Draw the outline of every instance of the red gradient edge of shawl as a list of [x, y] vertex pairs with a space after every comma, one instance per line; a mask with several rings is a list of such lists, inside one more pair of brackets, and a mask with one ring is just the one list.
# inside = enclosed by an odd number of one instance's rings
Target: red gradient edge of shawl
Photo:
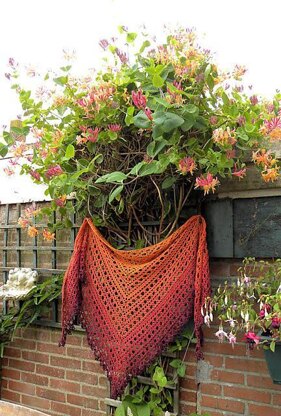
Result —
[[[66, 289], [69, 275], [73, 272], [82, 285], [84, 277], [84, 263], [83, 254], [86, 250], [90, 230], [94, 232], [103, 243], [114, 252], [121, 255], [124, 251], [116, 249], [101, 235], [90, 219], [86, 218], [80, 228], [75, 241], [74, 251], [65, 275], [62, 290], [62, 333], [59, 345], [64, 346], [66, 342], [66, 338], [74, 329], [74, 320], [80, 317], [81, 297], [81, 291], [78, 290], [71, 302], [69, 302], [69, 295]], [[206, 224], [204, 219], [201, 215], [197, 215], [190, 218], [167, 239], [155, 245], [156, 246], [160, 245], [167, 241], [175, 241], [178, 235], [188, 229], [190, 224], [197, 221], [198, 235], [198, 243], [194, 286], [195, 292], [193, 311], [195, 334], [197, 339], [196, 350], [197, 359], [202, 359], [203, 355], [201, 350], [202, 340], [202, 331], [203, 317], [201, 313], [201, 308], [204, 303], [206, 297], [210, 295], [209, 262], [206, 239]], [[186, 321], [182, 326], [180, 330], [174, 333], [168, 333], [165, 343], [155, 350], [153, 356], [149, 362], [145, 362], [137, 371], [125, 375], [121, 385], [112, 389], [112, 397], [115, 398], [121, 394], [126, 386], [127, 382], [133, 377], [142, 373], [168, 345], [181, 331], [188, 321]], [[100, 356], [100, 352], [95, 344], [94, 340], [89, 338], [88, 328], [84, 326], [87, 335], [89, 346], [93, 351], [95, 356], [100, 362], [108, 377], [111, 382], [113, 377], [109, 372], [107, 364]], [[203, 281], [203, 274], [209, 277]], [[148, 248], [133, 251], [147, 250], [149, 247]]]

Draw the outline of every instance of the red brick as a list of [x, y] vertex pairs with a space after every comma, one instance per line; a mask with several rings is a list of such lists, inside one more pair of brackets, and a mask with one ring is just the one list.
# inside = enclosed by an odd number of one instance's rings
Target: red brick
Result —
[[34, 372], [35, 368], [35, 364], [31, 362], [21, 360], [9, 359], [9, 368], [12, 368], [25, 371]]
[[11, 347], [18, 348], [21, 350], [27, 349], [28, 350], [35, 350], [36, 346], [36, 342], [32, 340], [20, 338], [15, 338], [14, 341], [9, 344]]
[[186, 404], [180, 403], [180, 415], [190, 415], [190, 413], [196, 412], [196, 404]]
[[91, 373], [80, 371], [67, 370], [66, 375], [66, 379], [70, 380], [79, 381], [80, 383], [84, 383], [88, 384], [95, 385], [99, 384], [103, 386], [100, 382], [98, 375]]
[[82, 367], [83, 370], [85, 371], [89, 371], [94, 373], [98, 373], [100, 374], [104, 372], [101, 366], [98, 361], [91, 360], [93, 361], [84, 361]]
[[180, 379], [180, 385], [181, 387], [189, 390], [193, 390], [196, 391], [197, 389], [197, 384], [195, 379], [193, 378], [189, 378], [185, 377], [184, 379]]
[[35, 386], [31, 384], [26, 383], [17, 381], [9, 380], [9, 389], [15, 391], [27, 394], [28, 395], [35, 395]]
[[181, 390], [180, 393], [180, 400], [184, 402], [192, 402], [196, 403], [197, 397], [197, 392], [186, 390]]
[[233, 350], [232, 346], [228, 343], [218, 343], [217, 341], [211, 342], [209, 341], [204, 344], [204, 347], [203, 352], [207, 352], [212, 353], [219, 355], [221, 354], [224, 355], [230, 355], [241, 356], [245, 357], [245, 345], [241, 344], [237, 344]]
[[244, 410], [245, 406], [243, 402], [240, 402], [236, 400], [225, 399], [220, 397], [219, 398], [205, 395], [203, 395], [201, 401], [201, 405], [202, 407], [206, 407], [214, 409], [223, 410], [237, 413], [242, 414], [244, 414]]
[[67, 356], [83, 359], [90, 360], [92, 359], [93, 360], [95, 359], [93, 351], [90, 348], [84, 349], [79, 348], [75, 347], [68, 347], [67, 350]]
[[216, 380], [222, 382], [231, 383], [244, 384], [244, 374], [236, 372], [230, 371], [218, 370], [216, 369], [212, 371], [211, 376], [212, 380]]
[[3, 368], [2, 371], [2, 379], [6, 378], [7, 379], [19, 380], [21, 372], [17, 370], [7, 368]]
[[274, 408], [271, 406], [269, 406], [254, 404], [249, 403], [249, 414], [252, 416], [280, 416], [280, 407]]
[[221, 356], [210, 354], [204, 352], [204, 356], [205, 362], [206, 362], [214, 366], [215, 367], [222, 367], [223, 365], [223, 356]]
[[82, 394], [84, 394], [87, 396], [95, 397], [104, 398], [108, 395], [107, 392], [107, 390], [100, 387], [94, 386], [82, 385]]
[[33, 408], [46, 411], [50, 409], [50, 400], [43, 398], [32, 396], [30, 396], [22, 395], [21, 402], [24, 405]]
[[22, 358], [28, 361], [35, 362], [37, 362], [47, 364], [49, 363], [49, 355], [32, 351], [22, 351]]
[[230, 268], [229, 263], [218, 261], [213, 261], [211, 262], [210, 263], [210, 271], [211, 275], [216, 277], [221, 276], [225, 278], [225, 276], [229, 276], [229, 274]]
[[79, 360], [75, 360], [70, 358], [60, 357], [51, 356], [51, 365], [53, 366], [66, 368], [71, 369], [81, 369], [81, 361]]
[[108, 389], [108, 385], [109, 385], [108, 379], [104, 376], [99, 376], [98, 383], [98, 385], [104, 388]]
[[232, 398], [236, 398], [253, 401], [264, 403], [270, 403], [271, 398], [271, 394], [269, 392], [263, 391], [259, 391], [251, 389], [248, 389], [244, 387], [237, 387], [231, 386], [233, 387], [223, 386], [224, 396], [227, 396]]
[[65, 404], [53, 402], [51, 404], [51, 409], [55, 411], [57, 415], [58, 414], [61, 414], [65, 416], [65, 415], [72, 416], [81, 416], [81, 408], [72, 406], [68, 404]]
[[206, 394], [210, 395], [221, 396], [222, 390], [222, 386], [218, 384], [204, 383], [200, 383], [200, 390], [202, 394]]
[[20, 394], [13, 391], [2, 388], [1, 389], [1, 399], [4, 400], [10, 401], [14, 403], [19, 403], [20, 401]]
[[74, 405], [95, 410], [99, 409], [98, 408], [98, 401], [96, 398], [92, 398], [84, 397], [81, 395], [67, 394], [67, 402]]
[[79, 383], [71, 382], [63, 380], [57, 379], [50, 379], [50, 387], [58, 390], [61, 391], [65, 392], [80, 393], [80, 385]]
[[10, 347], [5, 347], [5, 351], [4, 352], [6, 357], [19, 358], [21, 357], [21, 350], [16, 348], [13, 348], [9, 346]]
[[57, 345], [49, 343], [37, 342], [37, 351], [40, 352], [45, 352], [45, 353], [61, 355], [65, 354], [65, 349], [63, 348], [61, 348]]
[[[280, 406], [281, 406], [281, 394], [272, 394], [272, 401], [273, 405]], [[281, 387], [280, 385], [279, 387]]]
[[48, 384], [48, 377], [41, 376], [34, 373], [28, 373], [22, 372], [21, 375], [21, 381], [34, 384], [43, 386], [47, 386]]
[[281, 385], [274, 384], [272, 380], [269, 376], [253, 375], [249, 375], [251, 374], [247, 375], [247, 385], [252, 387], [256, 387], [258, 388], [276, 390], [281, 392]]
[[261, 374], [261, 373], [265, 374], [268, 374], [268, 370], [266, 364], [264, 360], [258, 360], [249, 358], [231, 357], [225, 357], [225, 368], [228, 369], [232, 369], [244, 372], [246, 371]]
[[48, 399], [52, 401], [65, 402], [65, 393], [60, 392], [53, 390], [37, 386], [36, 390], [36, 394], [40, 397], [42, 397]]
[[36, 364], [36, 373], [44, 375], [53, 377], [64, 378], [65, 374], [65, 370], [64, 369], [50, 366], [38, 364]]

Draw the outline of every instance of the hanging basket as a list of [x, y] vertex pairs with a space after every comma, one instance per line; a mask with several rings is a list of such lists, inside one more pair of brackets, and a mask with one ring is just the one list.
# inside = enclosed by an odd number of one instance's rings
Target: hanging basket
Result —
[[[269, 349], [264, 349], [264, 353], [267, 364], [267, 365], [269, 372], [274, 384], [278, 384], [281, 385], [281, 341], [277, 341], [275, 347], [275, 351], [273, 352]], [[265, 336], [260, 337], [264, 340], [268, 341], [268, 345], [270, 344], [271, 338], [266, 336]]]

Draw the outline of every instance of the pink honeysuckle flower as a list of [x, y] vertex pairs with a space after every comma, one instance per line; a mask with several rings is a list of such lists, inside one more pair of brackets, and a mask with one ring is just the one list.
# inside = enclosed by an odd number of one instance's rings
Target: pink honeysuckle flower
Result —
[[105, 39], [101, 39], [99, 42], [99, 45], [103, 48], [101, 49], [106, 50], [109, 45], [109, 42]]
[[221, 343], [223, 342], [225, 338], [228, 338], [228, 336], [226, 332], [224, 331], [222, 326], [220, 326], [218, 331], [215, 334], [215, 335], [219, 340], [220, 344]]
[[137, 91], [132, 91], [132, 100], [134, 105], [139, 109], [144, 109], [146, 106], [147, 102], [146, 98], [143, 94], [141, 89]]
[[62, 195], [62, 196], [54, 200], [55, 204], [60, 207], [63, 207], [65, 205], [67, 198], [67, 196], [66, 195]]
[[76, 101], [78, 105], [84, 108], [88, 106], [88, 103], [86, 99], [84, 98], [80, 99], [79, 99]]
[[128, 57], [126, 53], [117, 48], [116, 51], [116, 53], [119, 58], [121, 62], [122, 63], [124, 64], [128, 62]]
[[36, 170], [30, 170], [29, 174], [30, 172], [30, 174], [35, 180], [40, 181], [40, 175], [38, 171]]
[[250, 97], [250, 101], [253, 106], [257, 104], [258, 104], [259, 101], [256, 95], [254, 95]]
[[144, 112], [145, 113], [149, 120], [153, 120], [152, 113], [151, 109], [149, 107], [145, 107]]
[[190, 173], [192, 176], [195, 170], [197, 169], [196, 164], [193, 158], [189, 157], [185, 157], [179, 161], [179, 169], [183, 175], [184, 174]]
[[207, 173], [206, 177], [205, 177], [202, 175], [196, 179], [195, 189], [200, 188], [203, 190], [204, 190], [204, 195], [209, 194], [210, 191], [215, 192], [215, 188], [219, 185], [219, 181], [216, 177], [215, 179], [211, 173]]
[[121, 125], [117, 124], [110, 124], [109, 126], [108, 124], [108, 129], [113, 132], [117, 132], [121, 131], [122, 128]]
[[12, 168], [8, 166], [9, 167], [5, 167], [3, 170], [4, 172], [7, 176], [11, 176], [15, 174], [14, 168], [13, 170]]
[[210, 120], [210, 124], [212, 125], [216, 125], [218, 121], [218, 120], [217, 116], [211, 116], [209, 122]]
[[238, 169], [236, 163], [233, 172], [232, 170], [232, 175], [239, 178], [239, 180], [245, 177], [246, 175], [246, 170], [247, 170], [246, 168]]
[[273, 117], [272, 119], [264, 121], [264, 125], [267, 130], [267, 132], [270, 132], [276, 128], [281, 128], [281, 117]]
[[53, 177], [61, 175], [63, 172], [62, 167], [61, 169], [60, 165], [56, 165], [49, 168], [48, 168], [45, 174], [46, 178], [49, 179], [53, 178]]
[[99, 132], [100, 130], [97, 126], [95, 129], [89, 128], [88, 129], [86, 135], [87, 140], [94, 143], [97, 141]]
[[240, 115], [237, 120], [237, 123], [241, 126], [243, 126], [245, 124], [246, 120], [246, 118], [244, 116]]

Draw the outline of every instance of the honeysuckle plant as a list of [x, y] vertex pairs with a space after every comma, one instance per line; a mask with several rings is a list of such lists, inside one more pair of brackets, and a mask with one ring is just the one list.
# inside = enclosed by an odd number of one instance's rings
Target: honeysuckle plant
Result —
[[[210, 52], [199, 46], [194, 31], [181, 29], [169, 34], [165, 42], [160, 44], [145, 34], [142, 39], [122, 26], [120, 39], [101, 40], [100, 45], [105, 55], [103, 69], [84, 77], [73, 76], [69, 61], [56, 72], [50, 70], [42, 79], [42, 84], [34, 91], [22, 86], [20, 66], [11, 58], [6, 76], [17, 93], [23, 109], [22, 125], [3, 132], [4, 144], [0, 144], [0, 155], [5, 156], [9, 150], [14, 157], [6, 168], [7, 174], [13, 174], [16, 165], [20, 165], [21, 173], [30, 176], [35, 183], [47, 186], [46, 195], [52, 199], [50, 207], [43, 209], [39, 215], [51, 215], [57, 210], [62, 218], [55, 227], [71, 226], [70, 218], [74, 210], [91, 217], [97, 226], [104, 226], [126, 245], [139, 246], [158, 241], [172, 232], [192, 191], [215, 192], [222, 178], [242, 179], [248, 173], [244, 158], [253, 152], [253, 159], [265, 181], [275, 181], [279, 175], [279, 163], [267, 148], [267, 143], [281, 139], [280, 93], [267, 103], [251, 91], [251, 87], [244, 91], [242, 81], [246, 68], [236, 65], [231, 72], [224, 72], [216, 65]], [[132, 226], [135, 222], [141, 227], [144, 220], [159, 222], [156, 233], [143, 229], [145, 237], [142, 242]], [[45, 234], [48, 240], [54, 238], [54, 225], [50, 222]], [[27, 68], [28, 76], [40, 77], [34, 69]], [[34, 225], [26, 223], [31, 232], [34, 236], [38, 231]], [[125, 230], [118, 225], [124, 222], [128, 224]]]
[[276, 342], [281, 343], [281, 259], [278, 259], [273, 262], [262, 261], [258, 261], [253, 258], [246, 258], [243, 262], [243, 267], [239, 268], [240, 276], [233, 284], [227, 281], [217, 289], [211, 298], [206, 299], [205, 305], [202, 309], [205, 323], [209, 326], [215, 316], [220, 321], [218, 330], [215, 334], [220, 342], [227, 341], [234, 346], [240, 336], [245, 341], [248, 348], [250, 350], [259, 345], [261, 345], [274, 351]]

